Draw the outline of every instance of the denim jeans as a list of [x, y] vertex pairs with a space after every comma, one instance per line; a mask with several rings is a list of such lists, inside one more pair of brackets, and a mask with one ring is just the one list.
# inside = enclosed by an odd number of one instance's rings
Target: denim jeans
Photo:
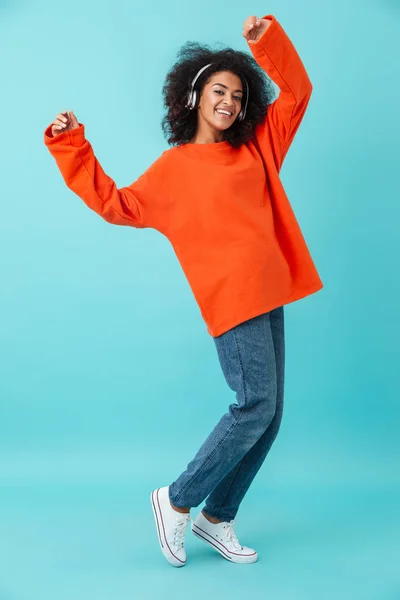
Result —
[[207, 497], [206, 503], [203, 510], [209, 515], [223, 521], [229, 521], [235, 518], [239, 506], [274, 442], [280, 426], [283, 408], [285, 347], [284, 336], [284, 312], [282, 306], [243, 322], [219, 336], [213, 338], [226, 382], [236, 396], [236, 402], [232, 403], [181, 475], [169, 487], [169, 500], [177, 507], [196, 507]]

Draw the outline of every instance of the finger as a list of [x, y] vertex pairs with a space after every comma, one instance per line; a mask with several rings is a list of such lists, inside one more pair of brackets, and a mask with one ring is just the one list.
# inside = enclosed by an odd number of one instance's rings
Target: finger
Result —
[[53, 127], [54, 127], [60, 130], [65, 130], [68, 126], [68, 124], [61, 121], [57, 119], [53, 122]]
[[258, 28], [260, 24], [260, 20], [256, 17], [252, 17], [252, 20], [250, 24], [249, 31], [249, 32], [251, 39], [254, 39], [256, 37]]
[[243, 28], [245, 29], [249, 29], [252, 26], [259, 25], [260, 21], [257, 16], [250, 16], [245, 20]]
[[247, 39], [254, 39], [258, 27], [260, 23], [260, 21], [257, 17], [253, 16], [247, 19], [244, 26], [243, 31], [243, 36]]
[[253, 26], [249, 25], [243, 29], [243, 38], [244, 36], [247, 40], [250, 35], [251, 35], [251, 31], [252, 27]]
[[56, 120], [58, 119], [59, 121], [67, 123], [69, 119], [68, 118], [65, 114], [66, 113], [60, 113], [56, 115]]
[[73, 112], [71, 110], [71, 116], [72, 122], [76, 127], [80, 125], [79, 124], [78, 120]]

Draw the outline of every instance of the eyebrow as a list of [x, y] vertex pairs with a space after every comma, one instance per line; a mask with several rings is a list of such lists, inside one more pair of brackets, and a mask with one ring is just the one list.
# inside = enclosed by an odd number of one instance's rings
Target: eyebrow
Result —
[[[227, 89], [229, 88], [225, 85], [220, 83], [215, 83], [212, 85], [219, 85], [225, 88], [226, 89]], [[238, 92], [244, 93], [243, 92], [243, 90], [242, 89], [238, 89], [233, 91]]]

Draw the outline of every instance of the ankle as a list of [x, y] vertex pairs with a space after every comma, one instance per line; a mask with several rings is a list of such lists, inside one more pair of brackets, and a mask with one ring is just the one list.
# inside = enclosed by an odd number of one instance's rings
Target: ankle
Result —
[[208, 515], [202, 510], [203, 511], [201, 511], [205, 518], [210, 522], [214, 524], [216, 524], [222, 522], [222, 520], [217, 519]]
[[174, 506], [170, 500], [170, 504], [172, 508], [176, 511], [180, 513], [184, 513], [185, 514], [190, 513], [190, 508], [182, 507], [176, 507], [175, 504]]

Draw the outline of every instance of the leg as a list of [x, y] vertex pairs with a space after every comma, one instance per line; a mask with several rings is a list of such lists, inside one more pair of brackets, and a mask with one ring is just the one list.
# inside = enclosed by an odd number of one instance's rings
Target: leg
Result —
[[274, 346], [270, 324], [270, 313], [266, 313], [242, 323], [214, 339], [216, 344], [219, 359], [228, 385], [236, 394], [237, 403], [229, 404], [229, 410], [222, 417], [186, 469], [169, 487], [170, 502], [177, 507], [194, 507], [199, 505], [246, 454], [249, 450], [261, 437], [273, 420], [276, 408], [277, 383], [274, 353]]
[[277, 376], [277, 403], [275, 415], [267, 429], [259, 439], [225, 477], [218, 483], [216, 487], [207, 498], [203, 511], [208, 516], [213, 517], [214, 520], [229, 521], [235, 517], [241, 502], [248, 490], [254, 478], [264, 461], [277, 435], [281, 421], [283, 408], [285, 347], [284, 340], [284, 319], [283, 306], [270, 312], [270, 324], [274, 346]]

